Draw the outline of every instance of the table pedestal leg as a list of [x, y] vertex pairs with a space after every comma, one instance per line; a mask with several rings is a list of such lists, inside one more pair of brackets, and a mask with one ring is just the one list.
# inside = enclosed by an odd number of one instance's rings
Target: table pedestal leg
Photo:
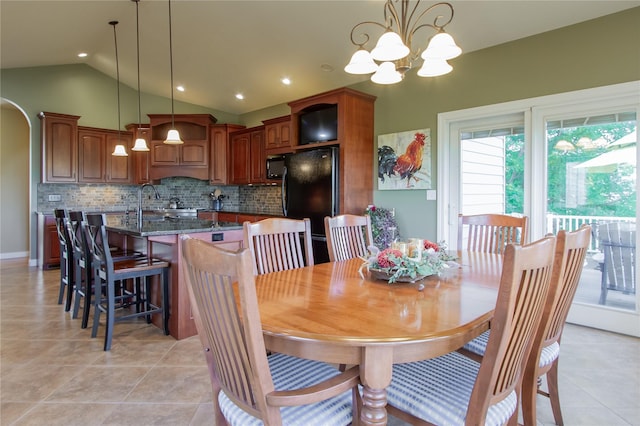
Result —
[[392, 376], [393, 358], [393, 351], [390, 345], [386, 346], [372, 346], [364, 347], [360, 371], [361, 382], [363, 386], [363, 394], [362, 399], [363, 405], [360, 417], [361, 424], [366, 425], [387, 425], [387, 414], [386, 410], [387, 398], [386, 387], [390, 384]]
[[365, 386], [363, 389], [362, 401], [363, 405], [360, 419], [362, 425], [387, 425], [386, 399], [387, 393], [385, 389], [372, 389]]

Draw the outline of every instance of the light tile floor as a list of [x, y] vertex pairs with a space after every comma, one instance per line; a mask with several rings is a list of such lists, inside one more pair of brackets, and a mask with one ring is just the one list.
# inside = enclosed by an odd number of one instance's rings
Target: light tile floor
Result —
[[[89, 329], [80, 329], [80, 320], [73, 320], [57, 302], [59, 270], [45, 271], [27, 265], [25, 260], [4, 260], [0, 265], [0, 425], [212, 425], [211, 391], [207, 370], [198, 339], [194, 337], [179, 342], [143, 322], [116, 324], [112, 350], [104, 353], [102, 337], [91, 339]], [[640, 339], [600, 331], [568, 324], [565, 330], [560, 367], [561, 400], [566, 425], [640, 425]], [[539, 396], [539, 424], [553, 424], [553, 419], [547, 402]], [[399, 426], [405, 423], [391, 417], [389, 424]]]

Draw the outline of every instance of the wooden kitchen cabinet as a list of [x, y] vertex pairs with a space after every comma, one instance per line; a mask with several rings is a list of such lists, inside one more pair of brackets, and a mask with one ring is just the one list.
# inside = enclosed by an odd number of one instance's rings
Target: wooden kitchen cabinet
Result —
[[42, 269], [50, 269], [60, 267], [60, 245], [57, 232], [55, 217], [51, 215], [45, 215], [44, 218], [43, 252], [43, 256]]
[[78, 141], [77, 137], [79, 116], [46, 112], [42, 112], [38, 114], [41, 122], [41, 141], [42, 153], [41, 180], [43, 183], [64, 182], [78, 182], [78, 177], [77, 173], [78, 167]]
[[[150, 164], [150, 151], [131, 151], [129, 155], [133, 157], [134, 183], [142, 184], [150, 182], [149, 170]], [[125, 126], [127, 131], [131, 132], [133, 141], [139, 138], [145, 139], [147, 146], [150, 146], [151, 140], [151, 133], [150, 126], [145, 124], [139, 126], [136, 122]]]
[[[288, 103], [291, 108], [292, 149], [296, 151], [318, 148], [324, 146], [338, 146], [339, 152], [339, 198], [338, 202], [340, 214], [361, 214], [367, 206], [373, 203], [374, 163], [374, 104], [377, 97], [348, 88], [341, 88]], [[337, 140], [303, 145], [298, 145], [300, 132], [299, 125], [299, 116], [306, 111], [312, 110], [322, 104], [333, 104], [338, 106], [338, 129]]]
[[264, 126], [256, 127], [235, 132], [231, 135], [230, 148], [230, 184], [258, 184], [265, 183], [266, 170], [264, 143]]
[[174, 120], [175, 127], [184, 143], [177, 145], [171, 145], [163, 144], [168, 132], [172, 127], [172, 116], [168, 114], [149, 114], [151, 129], [150, 158], [150, 180], [156, 180], [173, 176], [184, 176], [204, 180], [209, 180], [210, 145], [209, 134], [209, 127], [217, 121], [211, 114], [181, 114], [175, 115]]
[[268, 155], [270, 152], [279, 153], [282, 151], [272, 151], [275, 150], [279, 150], [283, 148], [289, 148], [291, 145], [291, 115], [285, 116], [263, 121], [265, 128], [265, 148]]
[[119, 183], [126, 184], [133, 183], [133, 171], [131, 155], [121, 157], [112, 155], [116, 145], [123, 144], [129, 154], [132, 143], [132, 136], [131, 132], [84, 127], [78, 127], [78, 183]]
[[229, 133], [243, 129], [245, 126], [229, 124], [215, 124], [210, 127], [210, 159], [209, 180], [210, 184], [225, 185], [229, 183], [228, 169], [229, 155]]

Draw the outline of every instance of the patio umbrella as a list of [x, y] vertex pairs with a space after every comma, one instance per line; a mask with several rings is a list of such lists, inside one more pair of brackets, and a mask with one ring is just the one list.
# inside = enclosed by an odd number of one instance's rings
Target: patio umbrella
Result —
[[636, 166], [636, 146], [628, 147], [609, 151], [575, 166], [575, 168], [586, 168], [589, 172], [598, 173], [608, 173], [614, 171], [619, 164], [628, 164]]

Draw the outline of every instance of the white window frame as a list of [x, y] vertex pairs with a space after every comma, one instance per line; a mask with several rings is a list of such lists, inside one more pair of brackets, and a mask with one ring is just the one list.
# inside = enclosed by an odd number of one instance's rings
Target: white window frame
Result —
[[[547, 182], [546, 169], [546, 157], [545, 122], [556, 117], [583, 116], [591, 112], [599, 114], [604, 110], [635, 111], [640, 123], [640, 81], [631, 82], [484, 106], [438, 114], [437, 155], [437, 239], [447, 241], [451, 247], [455, 247], [457, 239], [457, 213], [459, 209], [459, 189], [460, 155], [458, 142], [461, 123], [486, 122], [495, 117], [516, 114], [524, 114], [525, 152], [525, 187], [524, 214], [529, 216], [529, 230], [530, 240], [535, 240], [545, 235], [546, 191]], [[573, 304], [567, 321], [599, 328], [615, 331], [640, 337], [640, 308], [633, 312], [581, 304]], [[640, 191], [636, 191], [636, 204], [640, 207]], [[640, 305], [640, 294], [636, 294], [636, 306]], [[640, 159], [640, 150], [636, 150], [637, 160]], [[639, 208], [636, 213], [636, 224], [640, 213]]]

